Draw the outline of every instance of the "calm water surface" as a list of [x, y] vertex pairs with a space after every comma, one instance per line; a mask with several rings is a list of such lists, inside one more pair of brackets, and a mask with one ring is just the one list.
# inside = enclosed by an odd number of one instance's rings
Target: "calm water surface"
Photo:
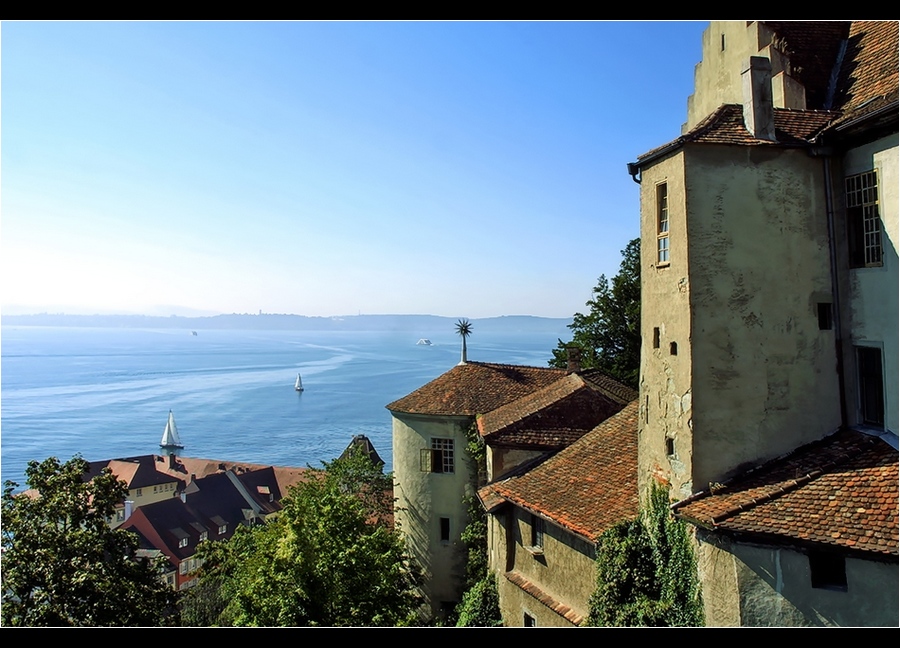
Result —
[[[318, 465], [339, 455], [355, 434], [367, 434], [391, 470], [391, 417], [385, 406], [452, 368], [459, 361], [460, 343], [454, 332], [342, 332], [201, 330], [196, 337], [184, 330], [21, 327], [0, 328], [0, 477], [23, 484], [26, 462], [56, 456], [64, 461], [79, 452], [88, 461], [158, 452], [169, 409], [173, 410], [187, 456], [293, 466]], [[566, 337], [567, 328], [555, 333], [474, 333], [468, 340], [469, 360], [546, 366], [559, 337]], [[302, 374], [305, 390], [299, 394], [293, 389], [297, 372]], [[431, 338], [433, 346], [415, 345], [419, 337]]]

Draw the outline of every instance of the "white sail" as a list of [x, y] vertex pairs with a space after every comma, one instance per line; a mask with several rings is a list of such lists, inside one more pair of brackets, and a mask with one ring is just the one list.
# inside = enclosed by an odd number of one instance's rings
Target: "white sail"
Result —
[[303, 391], [303, 389], [301, 375], [298, 373], [295, 384], [295, 390], [298, 391]]
[[182, 448], [183, 446], [180, 439], [172, 411], [170, 410], [167, 423], [164, 430], [161, 441], [160, 446], [164, 448], [169, 447]]

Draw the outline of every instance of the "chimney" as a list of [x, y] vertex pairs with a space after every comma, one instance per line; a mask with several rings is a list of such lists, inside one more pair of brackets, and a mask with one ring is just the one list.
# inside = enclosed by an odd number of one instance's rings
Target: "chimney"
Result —
[[183, 490], [180, 494], [180, 498], [182, 502], [182, 503], [186, 503], [186, 492], [184, 491]]
[[754, 138], [775, 142], [774, 112], [772, 94], [772, 67], [771, 62], [767, 57], [751, 56], [742, 67], [743, 111], [744, 122], [747, 129]]
[[567, 346], [567, 373], [570, 374], [579, 371], [581, 367], [580, 361], [581, 357], [581, 350], [578, 346]]
[[176, 466], [176, 455], [172, 454], [168, 454], [168, 467], [173, 470]]
[[134, 502], [130, 500], [126, 500], [124, 503], [124, 520], [126, 521], [132, 516], [134, 506]]

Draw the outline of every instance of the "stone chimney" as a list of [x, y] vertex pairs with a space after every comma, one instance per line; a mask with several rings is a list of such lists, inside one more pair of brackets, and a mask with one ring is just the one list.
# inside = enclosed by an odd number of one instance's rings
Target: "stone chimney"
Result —
[[581, 367], [581, 349], [576, 346], [567, 346], [567, 373], [570, 374], [579, 371]]
[[774, 113], [772, 93], [772, 67], [771, 62], [767, 57], [751, 56], [742, 67], [743, 113], [745, 126], [751, 135], [756, 138], [776, 142], [774, 122]]

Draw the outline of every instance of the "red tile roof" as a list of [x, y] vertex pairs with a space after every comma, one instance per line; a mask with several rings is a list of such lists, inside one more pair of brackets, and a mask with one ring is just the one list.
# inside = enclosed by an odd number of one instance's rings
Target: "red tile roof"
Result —
[[820, 441], [804, 446], [781, 458], [767, 463], [723, 485], [717, 485], [672, 507], [677, 516], [705, 528], [781, 544], [824, 545], [886, 556], [898, 556], [898, 451], [879, 438], [855, 431], [840, 431]]
[[896, 100], [898, 96], [898, 23], [894, 21], [856, 21], [850, 26], [849, 40], [838, 80], [838, 94], [836, 99], [838, 107], [846, 113], [857, 112], [863, 103], [881, 97]]
[[553, 383], [526, 396], [486, 413], [478, 418], [479, 432], [492, 447], [520, 447], [524, 445], [534, 448], [558, 450], [571, 444], [600, 423], [619, 411], [629, 402], [637, 397], [637, 392], [593, 370], [588, 376], [576, 373], [565, 376]]
[[507, 580], [526, 592], [546, 606], [578, 627], [585, 621], [585, 617], [546, 592], [519, 572], [515, 571], [510, 571], [503, 574]]
[[501, 499], [548, 519], [562, 527], [593, 542], [606, 530], [619, 521], [636, 516], [638, 511], [637, 472], [637, 403], [636, 399], [574, 443], [534, 468], [484, 487], [478, 493], [483, 504], [490, 511]]
[[430, 415], [471, 416], [488, 412], [529, 394], [550, 384], [566, 375], [566, 370], [558, 369], [475, 362], [469, 362], [455, 367], [406, 396], [387, 405], [387, 409], [393, 412]]
[[745, 126], [742, 104], [723, 104], [686, 134], [670, 142], [639, 156], [638, 163], [644, 163], [670, 150], [674, 150], [688, 143], [729, 144], [751, 146], [806, 146], [840, 114], [836, 112], [774, 108], [774, 116], [776, 141], [758, 139], [752, 136]]

